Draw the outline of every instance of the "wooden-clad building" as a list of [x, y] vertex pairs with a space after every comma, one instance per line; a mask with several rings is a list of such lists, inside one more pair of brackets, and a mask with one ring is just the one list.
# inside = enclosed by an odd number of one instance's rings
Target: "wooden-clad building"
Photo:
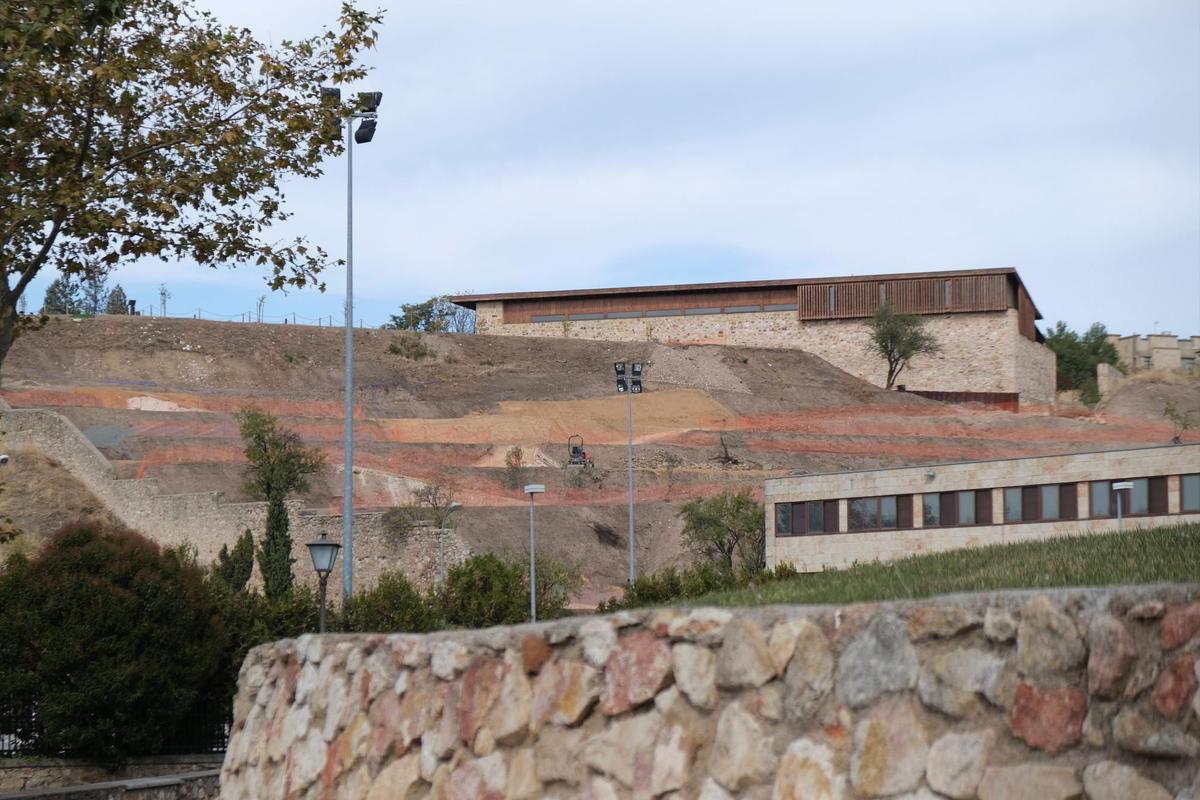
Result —
[[937, 392], [1011, 394], [1028, 405], [1054, 402], [1054, 356], [1041, 342], [1035, 321], [1042, 318], [1015, 268], [1000, 268], [878, 275], [467, 295], [452, 297], [452, 302], [477, 311], [477, 325], [481, 333], [529, 336], [563, 336], [603, 340], [651, 340], [669, 343], [722, 344], [805, 349], [864, 379], [881, 384], [885, 371], [880, 359], [867, 353], [865, 320], [884, 302], [900, 311], [927, 316], [929, 328], [942, 346], [939, 355], [917, 358], [901, 379], [910, 389]]

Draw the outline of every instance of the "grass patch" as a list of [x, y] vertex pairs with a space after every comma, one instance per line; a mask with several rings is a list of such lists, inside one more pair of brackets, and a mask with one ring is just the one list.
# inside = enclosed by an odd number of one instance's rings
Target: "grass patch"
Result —
[[1087, 534], [910, 557], [895, 562], [862, 564], [846, 569], [801, 575], [793, 579], [688, 598], [686, 605], [747, 606], [778, 604], [833, 604], [922, 598], [942, 594], [1010, 589], [1200, 581], [1200, 524], [1195, 523], [1116, 533]]

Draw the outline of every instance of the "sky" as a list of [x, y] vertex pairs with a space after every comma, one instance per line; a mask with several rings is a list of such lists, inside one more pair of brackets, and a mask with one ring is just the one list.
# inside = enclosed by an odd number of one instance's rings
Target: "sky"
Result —
[[[355, 319], [378, 326], [402, 304], [438, 294], [823, 276], [1011, 266], [1017, 268], [1049, 326], [1060, 319], [1079, 330], [1098, 320], [1115, 332], [1200, 334], [1200, 4], [1192, 0], [1090, 0], [762, 2], [467, 2], [411, 0], [388, 9], [377, 48], [365, 57], [374, 72], [358, 87], [384, 92], [375, 141], [355, 148]], [[168, 285], [167, 314], [237, 319], [266, 294], [265, 316], [343, 321], [344, 270], [327, 271], [328, 290], [269, 292], [253, 267], [227, 271], [150, 261], [123, 267], [112, 278], [143, 306], [159, 307], [158, 285]], [[291, 221], [278, 229], [280, 239], [303, 234], [341, 258], [345, 251], [345, 157], [328, 162], [324, 178], [287, 184]], [[273, 42], [310, 35], [336, 20], [334, 0], [196, 0], [221, 18]], [[31, 288], [30, 306], [39, 305], [49, 275]]]

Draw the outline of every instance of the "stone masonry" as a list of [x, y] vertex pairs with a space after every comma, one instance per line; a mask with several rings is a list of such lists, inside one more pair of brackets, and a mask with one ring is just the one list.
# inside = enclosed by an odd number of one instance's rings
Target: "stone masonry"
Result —
[[[578, 320], [561, 322], [504, 324], [501, 302], [480, 302], [477, 308], [477, 328], [480, 333], [517, 336], [564, 337], [612, 341], [654, 341], [672, 344], [710, 344], [801, 349], [818, 356], [850, 374], [881, 386], [886, 379], [886, 366], [880, 357], [867, 352], [868, 332], [865, 320], [800, 321], [795, 311], [624, 319]], [[1018, 329], [1017, 310], [1004, 312], [964, 313], [925, 316], [926, 326], [942, 348], [938, 354], [917, 357], [901, 375], [899, 382], [914, 390], [1020, 393], [1022, 405], [1053, 404], [1055, 393], [1055, 356], [1048, 348], [1022, 337]]]
[[[776, 478], [765, 481], [767, 566], [786, 562], [803, 572], [845, 567], [857, 562], [886, 561], [911, 555], [1093, 532], [1117, 531], [1119, 522], [1112, 517], [1089, 519], [1088, 481], [1157, 476], [1167, 476], [1167, 514], [1131, 517], [1123, 521], [1126, 529], [1200, 521], [1200, 512], [1184, 513], [1181, 509], [1180, 475], [1200, 470], [1200, 443], [1001, 460], [928, 465]], [[1038, 522], [1004, 522], [1004, 487], [1077, 482], [1078, 519]], [[974, 525], [922, 528], [922, 494], [989, 488], [992, 493], [992, 518]], [[773, 529], [774, 503], [837, 499], [839, 503], [839, 533], [805, 536], [776, 536]], [[847, 498], [913, 494], [913, 528], [848, 532]]]
[[917, 602], [830, 607], [655, 609], [517, 627], [424, 635], [308, 636], [256, 647], [242, 665], [232, 737], [220, 779], [223, 798], [437, 798], [447, 800], [656, 798], [842, 800], [869, 798], [1016, 800], [1196, 800], [1200, 765], [1200, 585], [966, 595]]
[[[111, 464], [69, 420], [54, 412], [38, 409], [9, 409], [0, 404], [0, 427], [5, 447], [34, 449], [62, 464], [125, 524], [164, 546], [193, 545], [202, 564], [214, 561], [222, 545], [232, 548], [241, 532], [249, 528], [259, 534], [265, 529], [266, 502], [225, 503], [216, 492], [161, 496], [153, 479], [117, 480]], [[437, 531], [422, 528], [406, 535], [402, 541], [392, 541], [384, 532], [381, 512], [354, 514], [356, 586], [371, 586], [382, 572], [399, 571], [420, 587], [432, 585], [437, 573]], [[306, 545], [325, 532], [330, 539], [341, 541], [342, 515], [305, 514], [294, 501], [288, 507], [297, 581], [316, 587], [316, 579]], [[469, 545], [451, 529], [444, 538], [448, 565], [459, 563], [470, 555]]]

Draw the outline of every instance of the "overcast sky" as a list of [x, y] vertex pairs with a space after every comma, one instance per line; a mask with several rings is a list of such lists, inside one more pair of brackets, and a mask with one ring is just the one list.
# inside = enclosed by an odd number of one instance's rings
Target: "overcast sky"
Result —
[[[813, 2], [459, 2], [412, 0], [389, 8], [366, 87], [385, 92], [376, 141], [356, 149], [356, 315], [377, 326], [401, 303], [455, 290], [503, 291], [1007, 266], [1017, 267], [1048, 323], [1063, 319], [1076, 328], [1101, 320], [1113, 331], [1200, 334], [1200, 4], [1192, 0], [1072, 0]], [[164, 279], [172, 292], [168, 313], [241, 314], [267, 293], [266, 314], [342, 317], [344, 273], [328, 273], [328, 292], [266, 293], [258, 274], [152, 263], [122, 269], [114, 278], [146, 304]], [[222, 18], [276, 42], [314, 32], [337, 16], [334, 0], [200, 0]], [[345, 159], [318, 181], [290, 185], [293, 221], [283, 234], [304, 233], [340, 257], [345, 247]], [[41, 305], [42, 280], [29, 305]]]

